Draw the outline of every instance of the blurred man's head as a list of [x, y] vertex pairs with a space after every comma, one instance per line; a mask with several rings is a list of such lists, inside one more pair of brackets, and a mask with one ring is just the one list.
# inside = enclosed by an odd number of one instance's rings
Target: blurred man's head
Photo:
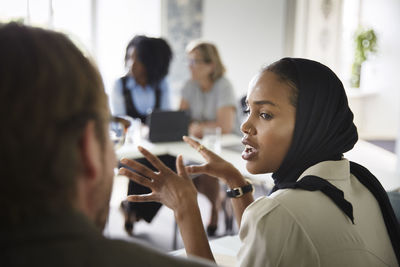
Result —
[[28, 27], [13, 23], [0, 26], [0, 173], [0, 210], [3, 223], [17, 226], [43, 214], [62, 212], [69, 209], [76, 209], [82, 211], [100, 226], [104, 226], [107, 216], [115, 159], [108, 133], [109, 111], [107, 105], [107, 99], [101, 78], [96, 68], [78, 49], [68, 38], [61, 34], [41, 29]]

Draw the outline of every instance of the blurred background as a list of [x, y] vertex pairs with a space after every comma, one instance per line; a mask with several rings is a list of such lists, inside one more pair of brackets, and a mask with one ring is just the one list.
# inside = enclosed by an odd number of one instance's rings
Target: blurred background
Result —
[[134, 35], [139, 34], [165, 38], [172, 47], [174, 55], [168, 78], [173, 94], [173, 105], [178, 108], [180, 88], [189, 77], [185, 48], [190, 40], [201, 38], [213, 42], [217, 45], [227, 69], [227, 78], [232, 82], [238, 99], [246, 93], [248, 83], [252, 77], [264, 64], [268, 64], [285, 56], [310, 58], [324, 63], [335, 71], [345, 86], [361, 138], [379, 145], [400, 156], [400, 146], [396, 151], [396, 140], [400, 138], [399, 124], [400, 120], [400, 0], [196, 0], [0, 0], [0, 22], [6, 22], [14, 20], [30, 25], [45, 27], [66, 33], [84, 51], [97, 63], [103, 78], [106, 90], [109, 94], [115, 81], [126, 73], [124, 66], [124, 54], [127, 43]]
[[[189, 76], [184, 48], [191, 39], [201, 38], [214, 42], [219, 49], [227, 69], [227, 77], [232, 82], [238, 98], [246, 93], [248, 82], [263, 64], [268, 64], [284, 56], [305, 57], [321, 61], [333, 69], [341, 79], [348, 91], [349, 98], [356, 116], [356, 121], [361, 138], [393, 141], [399, 136], [398, 126], [400, 119], [400, 77], [399, 72], [400, 48], [400, 0], [394, 0], [255, 0], [56, 0], [0, 0], [0, 21], [18, 20], [27, 24], [45, 27], [65, 32], [84, 50], [94, 58], [102, 74], [107, 92], [109, 92], [115, 80], [125, 74], [123, 60], [126, 44], [136, 34], [145, 34], [150, 36], [166, 38], [174, 50], [174, 57], [168, 79], [176, 97], [183, 83]], [[370, 29], [374, 35], [373, 44], [368, 36], [360, 41], [365, 47], [366, 60], [362, 62], [359, 80], [359, 87], [355, 89], [351, 82], [353, 65], [360, 50], [357, 46], [357, 34], [368, 33]], [[177, 96], [172, 103], [178, 105]], [[372, 46], [372, 52], [368, 52], [368, 46]]]

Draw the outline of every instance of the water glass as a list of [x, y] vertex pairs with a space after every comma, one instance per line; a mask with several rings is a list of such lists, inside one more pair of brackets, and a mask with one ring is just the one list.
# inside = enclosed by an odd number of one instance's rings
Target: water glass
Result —
[[221, 152], [221, 128], [219, 127], [206, 127], [204, 128], [203, 129], [203, 133], [202, 144], [209, 149], [218, 154]]

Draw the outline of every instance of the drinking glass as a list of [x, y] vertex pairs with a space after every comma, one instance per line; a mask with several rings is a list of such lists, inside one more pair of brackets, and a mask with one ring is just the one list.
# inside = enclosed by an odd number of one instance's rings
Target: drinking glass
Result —
[[111, 141], [113, 142], [114, 148], [116, 150], [123, 146], [125, 142], [127, 134], [129, 127], [131, 124], [128, 120], [118, 116], [113, 116], [110, 121], [109, 128], [109, 133]]
[[214, 153], [219, 154], [221, 151], [221, 128], [219, 127], [206, 127], [204, 128], [203, 129], [203, 133], [202, 144], [206, 147], [214, 152]]

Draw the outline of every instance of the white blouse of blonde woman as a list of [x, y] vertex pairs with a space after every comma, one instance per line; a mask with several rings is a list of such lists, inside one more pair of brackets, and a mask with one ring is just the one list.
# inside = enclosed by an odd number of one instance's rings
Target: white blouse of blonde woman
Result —
[[235, 124], [235, 110], [236, 102], [232, 86], [226, 78], [221, 77], [214, 81], [211, 76], [215, 69], [215, 63], [211, 62], [205, 62], [202, 57], [201, 53], [197, 48], [188, 53], [189, 66], [191, 74], [191, 79], [187, 82], [182, 90], [182, 97], [180, 105], [180, 110], [190, 110], [192, 122], [189, 128], [189, 133], [201, 139], [203, 132], [203, 128], [208, 127], [220, 127], [223, 134], [232, 132]]

